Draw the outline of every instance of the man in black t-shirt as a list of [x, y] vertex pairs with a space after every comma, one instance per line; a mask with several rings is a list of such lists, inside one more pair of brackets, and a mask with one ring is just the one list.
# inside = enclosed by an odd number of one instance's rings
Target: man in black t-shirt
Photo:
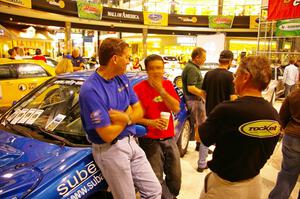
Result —
[[219, 67], [206, 73], [204, 79], [202, 86], [202, 91], [203, 89], [206, 93], [206, 114], [208, 115], [213, 109], [216, 105], [224, 101], [236, 99], [236, 95], [234, 95], [233, 75], [232, 72], [228, 71], [231, 65], [233, 58], [233, 53], [229, 50], [223, 50], [220, 54], [219, 63]]
[[234, 81], [235, 92], [241, 97], [236, 100], [223, 102], [216, 106], [203, 124], [199, 126], [200, 139], [204, 145], [209, 146], [215, 144], [216, 147], [214, 151], [212, 160], [208, 162], [208, 166], [212, 172], [207, 175], [205, 179], [205, 185], [200, 197], [201, 199], [212, 198], [230, 198], [257, 199], [261, 198], [261, 183], [259, 175], [260, 170], [272, 154], [278, 140], [280, 128], [279, 120], [279, 116], [277, 112], [270, 103], [264, 100], [261, 95], [261, 91], [267, 87], [271, 79], [271, 69], [267, 58], [259, 56], [250, 56], [242, 60], [237, 72]]

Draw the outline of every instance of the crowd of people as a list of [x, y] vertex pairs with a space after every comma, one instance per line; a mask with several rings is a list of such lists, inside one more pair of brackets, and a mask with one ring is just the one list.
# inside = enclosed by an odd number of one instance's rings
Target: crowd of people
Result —
[[[198, 171], [201, 172], [208, 167], [211, 171], [206, 176], [200, 198], [262, 198], [260, 171], [272, 154], [279, 138], [282, 127], [285, 133], [283, 143], [284, 160], [276, 185], [269, 198], [287, 198], [294, 186], [298, 176], [300, 165], [289, 157], [298, 155], [299, 127], [300, 115], [295, 106], [299, 106], [299, 89], [289, 95], [284, 102], [279, 114], [270, 103], [263, 99], [261, 92], [268, 86], [272, 75], [268, 59], [262, 56], [247, 56], [243, 58], [235, 74], [228, 71], [234, 56], [231, 51], [223, 50], [219, 56], [219, 67], [207, 73], [203, 79], [198, 70], [204, 62], [206, 57], [206, 52], [203, 48], [197, 47], [192, 52], [191, 59], [187, 64], [182, 74], [184, 95], [194, 123], [195, 134], [202, 147], [199, 153]], [[181, 182], [181, 169], [179, 152], [174, 139], [174, 123], [172, 114], [178, 112], [180, 100], [170, 81], [163, 78], [164, 68], [164, 63], [160, 55], [149, 55], [145, 60], [145, 66], [148, 78], [132, 87], [124, 74], [130, 57], [129, 46], [123, 40], [115, 38], [107, 38], [102, 42], [99, 53], [100, 61], [100, 66], [86, 81], [82, 87], [80, 94], [80, 104], [82, 121], [88, 137], [92, 144], [93, 156], [109, 185], [114, 198], [136, 198], [136, 189], [142, 198], [176, 198], [180, 192]], [[134, 138], [136, 133], [133, 126], [136, 122], [143, 125], [147, 128], [147, 134], [139, 139], [139, 146]], [[215, 145], [212, 160], [206, 163], [207, 147]], [[161, 115], [168, 115], [167, 120]]]
[[[259, 173], [272, 154], [282, 131], [284, 134], [282, 144], [283, 161], [281, 170], [278, 174], [276, 185], [269, 195], [269, 198], [288, 198], [296, 183], [300, 172], [300, 112], [297, 108], [300, 104], [300, 88], [296, 88], [299, 81], [299, 72], [300, 60], [290, 62], [284, 71], [284, 81], [286, 85], [285, 98], [279, 113], [273, 107], [270, 103], [263, 99], [261, 92], [266, 89], [272, 77], [271, 67], [268, 58], [261, 56], [244, 56], [240, 61], [239, 66], [234, 74], [229, 70], [233, 60], [233, 53], [228, 50], [222, 51], [219, 56], [219, 67], [208, 72], [203, 77], [199, 71], [201, 66], [206, 61], [206, 51], [200, 47], [196, 47], [191, 54], [191, 58], [186, 64], [182, 73], [183, 91], [185, 100], [191, 116], [195, 138], [199, 145], [199, 155], [197, 171], [201, 172], [209, 168], [210, 172], [206, 175], [200, 198], [204, 199], [217, 198], [235, 198], [258, 199], [262, 197], [262, 182]], [[173, 115], [180, 111], [180, 99], [175, 90], [171, 81], [164, 79], [164, 62], [161, 56], [153, 54], [144, 59], [147, 78], [133, 87], [125, 74], [126, 68], [130, 61], [130, 49], [128, 44], [121, 39], [115, 38], [108, 38], [102, 41], [99, 50], [100, 65], [81, 87], [79, 101], [82, 123], [88, 139], [92, 144], [92, 151], [94, 159], [101, 171], [108, 184], [113, 197], [117, 199], [130, 198], [136, 198], [136, 190], [141, 198], [166, 199], [176, 198], [180, 192], [182, 175], [181, 174], [180, 156], [175, 140]], [[65, 54], [56, 67], [56, 73], [60, 74], [84, 69], [84, 61], [78, 48], [74, 48], [71, 54]], [[136, 139], [136, 132], [134, 124], [143, 124], [147, 130], [147, 134]], [[20, 59], [17, 47], [8, 51], [11, 59]], [[212, 145], [216, 146], [211, 160], [207, 162], [208, 147]], [[36, 53], [33, 59], [46, 61], [40, 49], [36, 49]], [[95, 53], [91, 60], [91, 64], [98, 64]], [[133, 66], [138, 70], [139, 64], [138, 58]]]

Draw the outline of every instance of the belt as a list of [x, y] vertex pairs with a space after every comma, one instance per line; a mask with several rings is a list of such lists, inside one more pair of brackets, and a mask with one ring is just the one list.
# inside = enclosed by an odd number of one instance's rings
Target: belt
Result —
[[127, 135], [123, 137], [118, 138], [120, 137], [115, 138], [110, 144], [113, 145], [116, 143], [117, 143], [117, 141], [122, 139], [125, 138], [130, 138], [130, 135]]

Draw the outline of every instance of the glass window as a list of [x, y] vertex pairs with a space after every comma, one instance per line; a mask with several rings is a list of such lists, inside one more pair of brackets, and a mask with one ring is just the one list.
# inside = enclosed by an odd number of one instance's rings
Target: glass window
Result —
[[24, 78], [41, 77], [47, 77], [48, 75], [46, 71], [40, 66], [36, 64], [26, 63], [21, 63], [17, 69], [18, 73], [18, 78]]
[[11, 70], [10, 69], [10, 65], [2, 64], [4, 65], [0, 65], [0, 80], [9, 79], [11, 79], [16, 78], [15, 74], [14, 76]]

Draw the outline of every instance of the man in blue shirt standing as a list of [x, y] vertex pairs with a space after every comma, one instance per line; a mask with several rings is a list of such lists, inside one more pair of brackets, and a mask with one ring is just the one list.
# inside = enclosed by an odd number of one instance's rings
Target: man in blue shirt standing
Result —
[[143, 110], [129, 82], [128, 78], [124, 75], [130, 56], [129, 45], [120, 39], [114, 38], [107, 38], [102, 43], [99, 50], [100, 67], [88, 78], [81, 88], [79, 101], [80, 105], [82, 122], [88, 138], [92, 143], [92, 148], [93, 156], [103, 175], [109, 185], [114, 198], [118, 199], [131, 198], [136, 198], [135, 193], [135, 186], [139, 191], [142, 198], [146, 198], [161, 199], [161, 186], [152, 169], [146, 157], [144, 152], [137, 144], [133, 138], [135, 134], [135, 127], [131, 125], [143, 117]]

